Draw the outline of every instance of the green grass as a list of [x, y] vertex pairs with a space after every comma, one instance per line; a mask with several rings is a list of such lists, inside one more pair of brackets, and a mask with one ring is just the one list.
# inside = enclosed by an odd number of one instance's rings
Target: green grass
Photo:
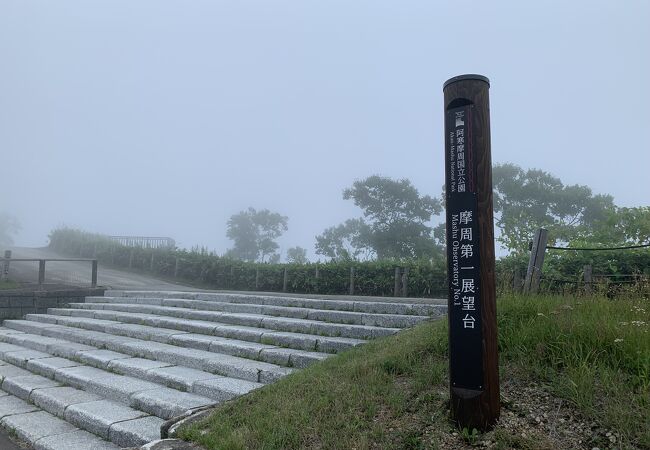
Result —
[[5, 281], [0, 281], [0, 290], [4, 290], [15, 289], [19, 287], [19, 284], [13, 281], [7, 280]]
[[551, 297], [520, 298], [509, 295], [499, 302], [499, 329], [501, 358], [523, 367], [535, 378], [549, 383], [555, 394], [570, 401], [587, 416], [615, 430], [630, 442], [650, 449], [650, 302], [646, 299], [631, 300], [595, 298], [578, 299]]
[[[440, 434], [448, 431], [447, 329], [445, 320], [423, 324], [394, 336], [377, 340], [315, 365], [234, 401], [225, 404], [206, 420], [180, 430], [180, 437], [197, 442], [210, 449], [387, 448], [403, 449], [436, 448]], [[650, 361], [649, 305], [647, 300], [609, 300], [602, 298], [575, 299], [554, 297], [525, 298], [508, 296], [499, 300], [498, 313], [502, 374], [519, 373], [549, 387], [557, 395], [570, 401], [587, 417], [616, 432], [628, 444], [650, 448]], [[516, 437], [497, 429], [493, 438], [497, 438], [497, 448], [539, 448], [545, 444]]]

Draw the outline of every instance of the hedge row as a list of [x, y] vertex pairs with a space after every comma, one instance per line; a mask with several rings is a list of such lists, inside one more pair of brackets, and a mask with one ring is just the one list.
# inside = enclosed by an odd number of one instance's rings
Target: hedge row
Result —
[[[354, 268], [354, 291], [355, 295], [390, 296], [394, 294], [396, 268], [408, 269], [407, 294], [412, 297], [447, 297], [446, 267], [444, 259], [430, 261], [351, 261], [301, 264], [283, 264], [249, 263], [217, 255], [202, 249], [152, 248], [124, 246], [103, 235], [61, 227], [50, 234], [50, 247], [61, 253], [77, 257], [92, 257], [107, 265], [150, 273], [161, 278], [183, 280], [213, 289], [252, 290], [280, 292], [284, 290], [284, 274], [287, 270], [286, 291], [296, 293], [313, 293], [337, 295], [349, 294], [350, 270]], [[576, 292], [582, 289], [583, 269], [585, 265], [592, 265], [595, 279], [608, 285], [626, 286], [641, 279], [636, 288], [645, 289], [650, 275], [650, 249], [599, 252], [583, 252], [548, 250], [543, 270], [542, 290], [552, 292]], [[524, 278], [528, 262], [527, 254], [500, 258], [496, 263], [497, 290], [502, 291], [517, 289], [515, 282]]]
[[251, 263], [220, 256], [202, 249], [152, 248], [124, 246], [112, 240], [107, 236], [61, 227], [50, 234], [50, 247], [58, 252], [69, 256], [95, 258], [102, 264], [144, 272], [166, 279], [185, 280], [195, 284], [215, 289], [283, 291], [287, 270], [286, 291], [296, 293], [313, 293], [337, 295], [348, 294], [350, 289], [351, 267], [354, 271], [354, 295], [393, 296], [395, 285], [395, 269], [399, 268], [401, 273], [408, 269], [406, 280], [407, 295], [414, 297], [446, 297], [446, 276], [444, 260], [403, 262], [389, 261], [355, 261], [297, 264], [283, 264]]

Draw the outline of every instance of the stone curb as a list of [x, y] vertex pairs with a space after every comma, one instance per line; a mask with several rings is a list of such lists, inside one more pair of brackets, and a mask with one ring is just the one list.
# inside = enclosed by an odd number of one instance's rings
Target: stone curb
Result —
[[134, 447], [122, 449], [123, 450], [203, 450], [203, 448], [195, 444], [177, 439], [162, 439], [153, 441], [140, 447]]
[[212, 406], [207, 406], [193, 409], [181, 415], [168, 420], [161, 425], [161, 438], [163, 439], [174, 438], [179, 427], [197, 422], [210, 415], [218, 406], [210, 405]]

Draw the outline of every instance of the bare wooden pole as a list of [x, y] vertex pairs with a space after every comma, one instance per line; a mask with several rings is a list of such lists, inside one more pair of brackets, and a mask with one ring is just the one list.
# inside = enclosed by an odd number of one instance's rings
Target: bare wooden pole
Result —
[[409, 269], [410, 268], [406, 267], [403, 270], [401, 280], [401, 296], [404, 297], [408, 297], [408, 279]]
[[518, 293], [520, 293], [522, 288], [523, 282], [521, 275], [521, 273], [519, 269], [514, 270], [513, 279], [513, 292]]
[[590, 295], [592, 294], [592, 270], [593, 270], [591, 265], [585, 265], [583, 268], [583, 275], [585, 287], [585, 294]]
[[39, 260], [39, 267], [38, 284], [41, 288], [45, 281], [45, 260], [40, 259], [42, 260]]
[[399, 297], [400, 295], [400, 268], [396, 266], [395, 270], [394, 279], [394, 297]]
[[524, 293], [536, 294], [538, 291], [541, 279], [542, 270], [544, 259], [548, 236], [547, 230], [540, 228], [536, 233], [533, 242], [526, 277], [524, 283]]
[[450, 370], [450, 403], [452, 419], [458, 426], [485, 430], [493, 426], [500, 414], [497, 339], [495, 265], [493, 225], [493, 204], [489, 104], [489, 80], [482, 75], [462, 75], [449, 80], [444, 84], [446, 201], [449, 299], [448, 303]]
[[95, 260], [92, 260], [91, 275], [91, 287], [95, 288], [96, 286], [97, 288], [98, 268], [98, 263], [97, 259], [93, 259]]

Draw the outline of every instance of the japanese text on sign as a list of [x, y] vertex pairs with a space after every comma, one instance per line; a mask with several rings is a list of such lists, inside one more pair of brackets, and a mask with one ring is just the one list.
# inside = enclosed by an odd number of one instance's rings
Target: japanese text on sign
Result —
[[447, 241], [449, 288], [450, 362], [450, 368], [453, 386], [469, 389], [482, 389], [482, 333], [480, 259], [480, 239], [477, 212], [475, 173], [471, 134], [472, 112], [471, 104], [447, 111], [446, 122], [446, 163]]

